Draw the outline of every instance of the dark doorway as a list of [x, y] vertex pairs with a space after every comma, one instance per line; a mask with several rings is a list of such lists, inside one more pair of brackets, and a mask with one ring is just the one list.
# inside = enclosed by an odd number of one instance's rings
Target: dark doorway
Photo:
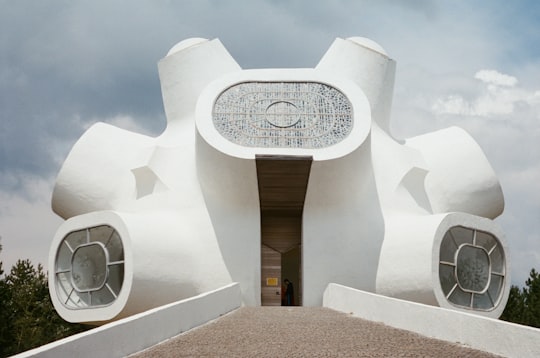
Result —
[[312, 161], [312, 157], [286, 156], [257, 156], [256, 160], [261, 214], [261, 301], [262, 305], [281, 305], [281, 300], [284, 293], [282, 286], [285, 278], [289, 279], [293, 285], [295, 294], [294, 305], [302, 305], [302, 274], [301, 270], [302, 244], [302, 216], [307, 185]]

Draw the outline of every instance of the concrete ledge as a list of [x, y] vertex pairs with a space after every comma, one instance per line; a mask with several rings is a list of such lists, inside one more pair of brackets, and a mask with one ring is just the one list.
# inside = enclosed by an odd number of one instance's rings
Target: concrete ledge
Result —
[[138, 352], [218, 317], [241, 306], [241, 295], [239, 283], [234, 283], [227, 286], [191, 298], [166, 305], [69, 337], [14, 356], [18, 358], [27, 357], [124, 357], [133, 353]]
[[515, 324], [471, 314], [401, 300], [378, 295], [331, 283], [326, 288], [323, 298], [323, 306], [343, 312], [350, 313], [358, 317], [372, 321], [380, 322], [389, 326], [414, 332], [429, 337], [460, 344], [472, 348], [499, 355], [510, 357], [540, 357], [540, 329]]

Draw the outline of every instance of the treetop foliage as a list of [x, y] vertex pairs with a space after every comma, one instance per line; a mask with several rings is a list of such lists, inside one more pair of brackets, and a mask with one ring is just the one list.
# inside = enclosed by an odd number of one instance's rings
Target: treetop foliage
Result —
[[526, 280], [525, 285], [522, 289], [516, 286], [511, 286], [508, 302], [501, 318], [503, 320], [524, 325], [540, 328], [540, 274], [533, 268], [528, 279]]
[[[67, 323], [61, 318], [54, 309], [49, 294], [47, 276], [41, 265], [34, 267], [29, 260], [19, 260], [11, 269], [10, 273], [4, 277], [0, 277], [0, 357], [5, 357], [25, 351], [88, 329], [85, 325]], [[0, 276], [3, 274], [0, 260]]]

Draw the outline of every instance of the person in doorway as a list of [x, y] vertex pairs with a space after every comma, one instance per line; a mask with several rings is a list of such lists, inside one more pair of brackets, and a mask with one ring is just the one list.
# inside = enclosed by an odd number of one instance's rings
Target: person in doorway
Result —
[[285, 279], [284, 282], [286, 288], [285, 293], [285, 306], [294, 306], [294, 291], [293, 284], [287, 279]]

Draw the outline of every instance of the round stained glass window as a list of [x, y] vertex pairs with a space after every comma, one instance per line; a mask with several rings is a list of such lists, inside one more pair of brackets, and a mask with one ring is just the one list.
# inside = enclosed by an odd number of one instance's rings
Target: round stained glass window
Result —
[[473, 229], [457, 226], [447, 231], [441, 243], [439, 262], [439, 278], [442, 289], [448, 301], [453, 305], [474, 310], [483, 310], [488, 311], [494, 308], [501, 299], [505, 277], [505, 261], [503, 249], [498, 239], [491, 234]]
[[55, 273], [58, 299], [67, 307], [73, 309], [81, 309], [89, 307], [104, 306], [112, 304], [120, 292], [124, 281], [124, 252], [122, 242], [116, 230], [108, 225], [103, 225], [72, 232], [65, 236], [61, 242], [57, 253], [55, 265]]

